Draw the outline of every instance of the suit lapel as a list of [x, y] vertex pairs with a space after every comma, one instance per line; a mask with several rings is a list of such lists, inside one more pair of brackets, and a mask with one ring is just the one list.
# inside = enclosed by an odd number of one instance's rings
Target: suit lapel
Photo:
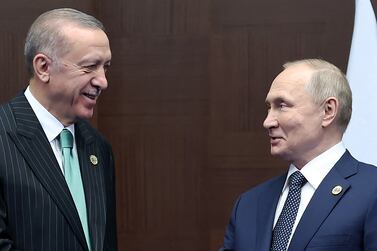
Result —
[[24, 95], [20, 95], [13, 99], [10, 103], [15, 119], [17, 127], [17, 130], [8, 132], [8, 133], [23, 156], [26, 162], [30, 167], [38, 180], [50, 195], [52, 200], [54, 201], [71, 226], [73, 231], [77, 236], [83, 247], [87, 250], [86, 242], [79, 217], [69, 190], [51, 147], [43, 130], [38, 120]]
[[282, 191], [283, 186], [286, 178], [286, 174], [281, 176], [271, 184], [267, 186], [267, 189], [261, 193], [259, 199], [258, 204], [257, 227], [257, 250], [266, 251], [270, 250], [272, 235], [273, 223], [277, 204]]
[[104, 241], [105, 229], [102, 227], [106, 225], [106, 202], [104, 178], [103, 174], [105, 166], [105, 161], [103, 158], [104, 155], [101, 150], [96, 140], [96, 136], [93, 131], [86, 122], [82, 121], [76, 122], [75, 130], [76, 130], [75, 134], [82, 178], [85, 194], [89, 227], [92, 241], [92, 245], [96, 247], [95, 250], [102, 250]]
[[[356, 164], [357, 166], [357, 161], [351, 157], [348, 150], [331, 170], [321, 183], [315, 192], [302, 217], [292, 238], [289, 250], [304, 250], [312, 238], [318, 230], [324, 221], [349, 188], [350, 188], [350, 183], [345, 179], [357, 172]], [[334, 195], [332, 193], [332, 189], [339, 184], [343, 189], [340, 194]]]

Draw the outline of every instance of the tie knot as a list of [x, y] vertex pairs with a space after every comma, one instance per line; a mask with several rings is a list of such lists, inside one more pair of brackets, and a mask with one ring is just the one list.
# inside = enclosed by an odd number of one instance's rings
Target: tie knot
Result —
[[300, 171], [295, 171], [290, 177], [289, 186], [292, 187], [292, 186], [300, 188], [307, 182], [306, 178], [304, 177]]
[[60, 140], [61, 148], [72, 148], [73, 146], [73, 137], [70, 131], [66, 129], [63, 129], [60, 134]]

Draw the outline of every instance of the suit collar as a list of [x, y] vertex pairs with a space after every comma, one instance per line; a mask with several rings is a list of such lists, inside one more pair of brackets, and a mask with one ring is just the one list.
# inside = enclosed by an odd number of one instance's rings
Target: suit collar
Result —
[[9, 102], [13, 112], [16, 124], [16, 131], [9, 131], [8, 133], [32, 170], [35, 175], [54, 201], [71, 226], [85, 250], [87, 250], [86, 242], [79, 217], [69, 190], [49, 142], [37, 118], [28, 102], [23, 94], [21, 94]]
[[[346, 150], [344, 146], [343, 142], [339, 142], [308, 162], [300, 171], [305, 177], [310, 185], [316, 190], [319, 186], [322, 181], [344, 154]], [[291, 164], [288, 174], [289, 175], [298, 170], [295, 166]]]
[[[30, 90], [29, 86], [24, 93], [25, 96], [28, 102], [35, 114], [48, 139], [49, 142], [53, 141], [60, 133], [63, 129], [65, 126], [52, 114], [34, 97]], [[68, 127], [72, 134], [75, 131]], [[73, 128], [74, 128], [74, 125], [69, 126]]]
[[35, 138], [36, 132], [43, 130], [34, 112], [23, 94], [20, 94], [10, 101], [10, 105], [16, 122], [17, 133], [31, 139]]
[[[312, 238], [323, 222], [350, 187], [350, 182], [346, 179], [357, 173], [357, 169], [358, 161], [353, 158], [347, 150], [324, 179], [314, 194], [303, 215], [298, 225], [290, 243], [289, 250], [305, 250], [305, 248]], [[332, 194], [332, 189], [336, 186], [341, 186], [342, 189], [341, 193], [336, 195]]]
[[89, 144], [93, 143], [96, 137], [96, 136], [93, 130], [89, 125], [88, 127], [88, 122], [87, 122], [83, 120], [78, 120], [75, 124], [75, 131], [78, 136], [87, 144]]
[[[11, 106], [13, 107], [13, 111], [15, 115], [18, 131], [21, 134], [27, 137], [31, 138], [35, 136], [35, 132], [43, 129], [37, 115], [35, 114], [33, 109], [39, 110], [42, 114], [41, 119], [46, 121], [46, 127], [53, 123], [54, 127], [63, 127], [57, 131], [60, 133], [64, 126], [37, 101], [27, 88], [26, 93], [28, 92], [29, 98], [34, 103], [33, 107], [29, 102], [27, 97], [22, 93], [21, 93], [10, 102]], [[75, 132], [72, 134], [75, 135], [77, 131], [78, 133], [86, 143], [91, 143], [96, 138], [92, 131], [88, 128], [87, 122], [79, 119], [75, 124]]]
[[334, 167], [339, 174], [339, 175], [345, 179], [346, 179], [354, 175], [358, 172], [358, 164], [359, 162], [350, 154], [348, 150], [346, 150], [342, 157], [336, 164]]

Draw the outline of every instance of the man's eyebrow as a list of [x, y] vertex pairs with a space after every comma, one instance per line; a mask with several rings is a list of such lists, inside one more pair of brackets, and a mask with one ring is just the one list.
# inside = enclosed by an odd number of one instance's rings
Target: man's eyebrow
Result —
[[108, 57], [103, 57], [99, 55], [87, 55], [80, 59], [79, 62], [79, 63], [96, 62], [96, 63], [98, 62], [102, 62], [107, 63], [105, 62], [111, 61], [111, 56], [110, 58]]

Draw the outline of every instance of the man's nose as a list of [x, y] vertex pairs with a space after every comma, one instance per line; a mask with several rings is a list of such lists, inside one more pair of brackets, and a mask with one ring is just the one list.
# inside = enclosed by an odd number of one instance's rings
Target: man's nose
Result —
[[106, 69], [105, 71], [104, 67], [99, 67], [95, 72], [96, 75], [92, 78], [92, 81], [91, 81], [94, 86], [98, 87], [102, 90], [105, 90], [108, 86], [108, 82], [106, 76]]
[[278, 126], [278, 122], [276, 117], [272, 111], [270, 110], [267, 115], [263, 123], [263, 127], [266, 129], [268, 129], [273, 128]]

